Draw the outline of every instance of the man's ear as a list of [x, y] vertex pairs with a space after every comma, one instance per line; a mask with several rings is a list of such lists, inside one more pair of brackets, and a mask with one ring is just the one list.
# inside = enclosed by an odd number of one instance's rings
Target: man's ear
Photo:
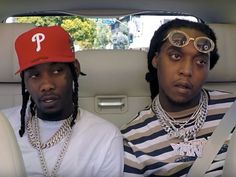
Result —
[[158, 59], [159, 57], [157, 53], [153, 58], [152, 61], [152, 66], [157, 69], [158, 61]]

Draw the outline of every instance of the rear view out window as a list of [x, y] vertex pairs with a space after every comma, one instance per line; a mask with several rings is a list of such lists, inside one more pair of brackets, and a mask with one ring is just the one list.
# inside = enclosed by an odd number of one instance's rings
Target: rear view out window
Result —
[[74, 41], [75, 51], [90, 49], [129, 49], [146, 50], [149, 46], [150, 40], [154, 32], [159, 26], [168, 21], [172, 19], [177, 18], [186, 19], [194, 21], [198, 21], [198, 19], [194, 17], [190, 16], [174, 16], [152, 15], [142, 15], [130, 15], [117, 18], [88, 18], [77, 16], [42, 16], [10, 17], [6, 20], [6, 23], [32, 23], [36, 26], [46, 26], [59, 25], [63, 27], [72, 37]]

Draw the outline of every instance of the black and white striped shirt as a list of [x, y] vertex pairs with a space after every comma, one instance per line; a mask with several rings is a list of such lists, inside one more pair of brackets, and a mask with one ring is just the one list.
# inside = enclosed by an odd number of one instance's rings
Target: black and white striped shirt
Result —
[[[142, 176], [173, 176], [171, 177], [185, 176], [188, 172], [193, 163], [197, 156], [184, 156], [176, 155], [170, 143], [174, 143], [176, 144], [182, 142], [183, 140], [176, 138], [170, 138], [168, 134], [163, 129], [153, 110], [151, 105], [137, 114], [137, 116], [121, 129], [124, 138], [125, 160], [125, 176], [129, 177]], [[208, 105], [208, 113], [204, 125], [197, 134], [196, 140], [202, 138], [208, 139], [223, 117], [225, 113], [230, 107], [236, 98], [236, 96], [232, 94], [220, 91], [212, 91], [206, 90], [209, 96]], [[226, 155], [229, 139], [230, 141], [230, 134], [229, 137], [222, 147], [218, 154], [212, 163], [205, 176], [221, 176], [224, 162]], [[176, 114], [178, 118], [187, 119], [191, 116], [195, 108], [191, 108], [191, 109], [172, 114]]]

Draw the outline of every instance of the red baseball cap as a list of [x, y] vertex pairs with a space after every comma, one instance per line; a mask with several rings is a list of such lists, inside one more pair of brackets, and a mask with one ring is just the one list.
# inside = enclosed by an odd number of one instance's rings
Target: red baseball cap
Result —
[[44, 63], [53, 62], [71, 62], [75, 61], [75, 56], [73, 44], [70, 36], [62, 27], [58, 26], [52, 26], [48, 27], [37, 27], [30, 30], [22, 34], [16, 39], [15, 43], [15, 47], [18, 58], [19, 66], [20, 67], [16, 74], [25, 70], [33, 66]]

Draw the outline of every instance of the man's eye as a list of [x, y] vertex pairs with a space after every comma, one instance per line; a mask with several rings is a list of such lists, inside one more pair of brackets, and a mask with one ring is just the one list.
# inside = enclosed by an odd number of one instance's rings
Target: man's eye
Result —
[[53, 72], [54, 74], [58, 74], [62, 72], [64, 70], [60, 68], [56, 68], [58, 69], [54, 69]]
[[172, 49], [168, 50], [168, 54], [170, 58], [170, 59], [175, 60], [180, 60], [182, 56], [181, 57], [181, 52], [180, 52], [174, 48], [175, 49], [171, 48]]
[[172, 53], [171, 55], [170, 53], [170, 57], [175, 60], [177, 60], [181, 59], [181, 56], [180, 55], [176, 53]]
[[31, 75], [30, 78], [36, 78], [38, 76], [35, 75]]
[[57, 74], [61, 71], [58, 70], [54, 70], [53, 73], [55, 74]]
[[208, 60], [197, 60], [197, 64], [201, 65], [205, 65], [208, 64]]
[[33, 73], [29, 75], [29, 78], [34, 79], [40, 76], [38, 75], [40, 74], [36, 74], [34, 73], [33, 75]]
[[199, 57], [196, 59], [196, 63], [199, 65], [207, 65], [209, 61], [209, 59], [205, 57]]

